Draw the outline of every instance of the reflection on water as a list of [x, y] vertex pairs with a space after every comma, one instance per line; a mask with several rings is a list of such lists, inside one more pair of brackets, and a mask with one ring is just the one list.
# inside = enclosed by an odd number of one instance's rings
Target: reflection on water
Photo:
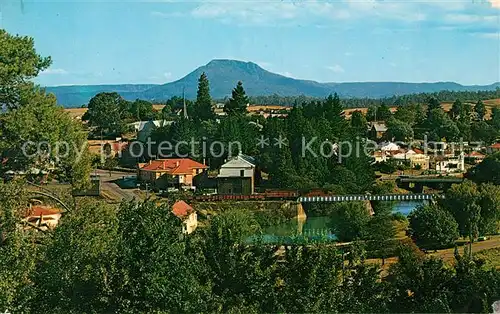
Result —
[[[285, 223], [279, 225], [266, 228], [261, 236], [256, 236], [250, 237], [247, 241], [251, 243], [253, 242], [270, 243], [281, 243], [286, 244], [304, 241], [310, 241], [329, 242], [338, 240], [331, 230], [332, 218], [327, 216], [320, 216], [318, 217], [308, 217], [304, 219], [295, 218]], [[417, 207], [428, 202], [426, 201], [403, 201], [395, 203], [393, 210], [394, 213], [399, 212], [406, 216]]]
[[400, 201], [402, 202], [397, 202], [394, 207], [393, 210], [394, 213], [398, 212], [404, 214], [402, 215], [408, 216], [410, 212], [414, 210], [416, 208], [421, 205], [427, 204], [429, 202], [427, 201]]

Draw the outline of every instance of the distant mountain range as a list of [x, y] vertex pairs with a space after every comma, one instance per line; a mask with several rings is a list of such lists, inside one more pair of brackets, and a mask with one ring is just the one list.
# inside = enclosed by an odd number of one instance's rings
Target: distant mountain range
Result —
[[319, 83], [315, 81], [295, 79], [270, 72], [251, 62], [245, 62], [233, 60], [217, 60], [211, 61], [207, 64], [198, 68], [179, 80], [161, 85], [145, 84], [101, 85], [46, 87], [47, 91], [55, 94], [60, 104], [66, 107], [80, 106], [87, 103], [96, 94], [102, 92], [119, 92], [125, 99], [132, 100], [139, 98], [154, 101], [163, 101], [175, 96], [182, 96], [184, 88], [186, 98], [192, 99], [196, 97], [198, 78], [204, 71], [209, 79], [212, 98], [219, 99], [230, 97], [231, 93], [237, 82], [241, 79], [248, 96], [262, 96], [276, 94], [282, 96], [289, 96], [304, 95], [314, 97], [325, 97], [332, 93], [336, 92], [343, 98], [380, 98], [406, 94], [439, 92], [443, 90], [454, 91], [466, 91], [495, 90], [500, 84], [466, 86], [452, 82], [420, 83], [388, 82]]

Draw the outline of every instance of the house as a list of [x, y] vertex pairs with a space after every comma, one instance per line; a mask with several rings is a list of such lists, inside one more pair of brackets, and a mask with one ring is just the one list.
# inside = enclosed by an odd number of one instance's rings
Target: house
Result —
[[225, 111], [224, 110], [225, 104], [223, 103], [218, 103], [213, 106], [213, 110], [216, 116], [223, 116], [227, 115]]
[[488, 146], [487, 151], [490, 154], [492, 154], [500, 151], [500, 143], [496, 143], [490, 146]]
[[181, 200], [175, 203], [172, 207], [172, 213], [177, 217], [182, 220], [183, 225], [182, 226], [182, 232], [186, 234], [192, 233], [197, 227], [197, 214], [195, 210], [188, 204]]
[[394, 143], [388, 142], [390, 143], [383, 143], [380, 145], [380, 149], [381, 151], [394, 152], [399, 152], [401, 148], [400, 147], [400, 146]]
[[410, 155], [409, 154], [408, 158], [410, 161], [410, 165], [411, 169], [418, 168], [421, 170], [428, 170], [430, 166], [430, 156], [423, 154], [419, 153], [415, 153]]
[[174, 121], [162, 120], [151, 120], [149, 121], [140, 121], [129, 124], [129, 125], [137, 134], [137, 139], [142, 142], [146, 142], [148, 138], [152, 133], [155, 129], [165, 126], [171, 125]]
[[385, 123], [386, 122], [372, 122], [370, 125], [370, 129], [369, 134], [370, 132], [370, 137], [374, 139], [380, 139], [384, 137], [387, 131], [387, 127]]
[[165, 190], [169, 187], [194, 189], [193, 180], [196, 176], [202, 174], [208, 167], [205, 165], [187, 158], [178, 158], [174, 159], [163, 159], [151, 160], [147, 163], [138, 163], [137, 178], [141, 182], [150, 184], [153, 188]]
[[58, 209], [48, 206], [44, 206], [38, 205], [34, 206], [30, 206], [26, 211], [23, 220], [24, 222], [28, 223], [28, 229], [30, 226], [36, 226], [37, 229], [45, 231], [46, 230], [53, 229], [57, 226], [60, 219], [62, 215], [62, 211]]
[[483, 154], [477, 151], [472, 151], [472, 152], [464, 156], [466, 160], [472, 164], [476, 164], [482, 162], [486, 156]]
[[218, 185], [218, 193], [223, 194], [249, 195], [254, 193], [255, 175], [255, 160], [251, 157], [240, 153], [235, 157], [231, 159], [221, 166], [217, 179]]
[[463, 172], [465, 171], [465, 169], [464, 154], [462, 152], [459, 156], [455, 157], [435, 156], [434, 161], [435, 170], [442, 173]]

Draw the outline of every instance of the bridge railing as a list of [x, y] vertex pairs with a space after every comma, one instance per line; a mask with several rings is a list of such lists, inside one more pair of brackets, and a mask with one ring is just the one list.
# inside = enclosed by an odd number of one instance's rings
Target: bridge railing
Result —
[[444, 198], [444, 194], [388, 194], [384, 195], [343, 195], [321, 196], [299, 197], [297, 201], [303, 203], [308, 202], [338, 202], [361, 201], [412, 201], [429, 200], [441, 198]]

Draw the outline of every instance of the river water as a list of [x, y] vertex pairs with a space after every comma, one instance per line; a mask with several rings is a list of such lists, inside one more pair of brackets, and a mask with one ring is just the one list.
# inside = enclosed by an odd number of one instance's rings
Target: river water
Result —
[[[302, 240], [326, 242], [335, 241], [336, 238], [330, 227], [332, 218], [325, 216], [312, 216], [305, 219], [306, 220], [293, 219], [283, 224], [266, 228], [259, 240], [265, 243], [290, 243]], [[413, 210], [420, 205], [427, 201], [403, 201], [395, 203], [393, 210], [394, 214], [398, 212], [406, 216]], [[248, 238], [248, 242], [255, 242], [257, 238], [256, 237]]]

